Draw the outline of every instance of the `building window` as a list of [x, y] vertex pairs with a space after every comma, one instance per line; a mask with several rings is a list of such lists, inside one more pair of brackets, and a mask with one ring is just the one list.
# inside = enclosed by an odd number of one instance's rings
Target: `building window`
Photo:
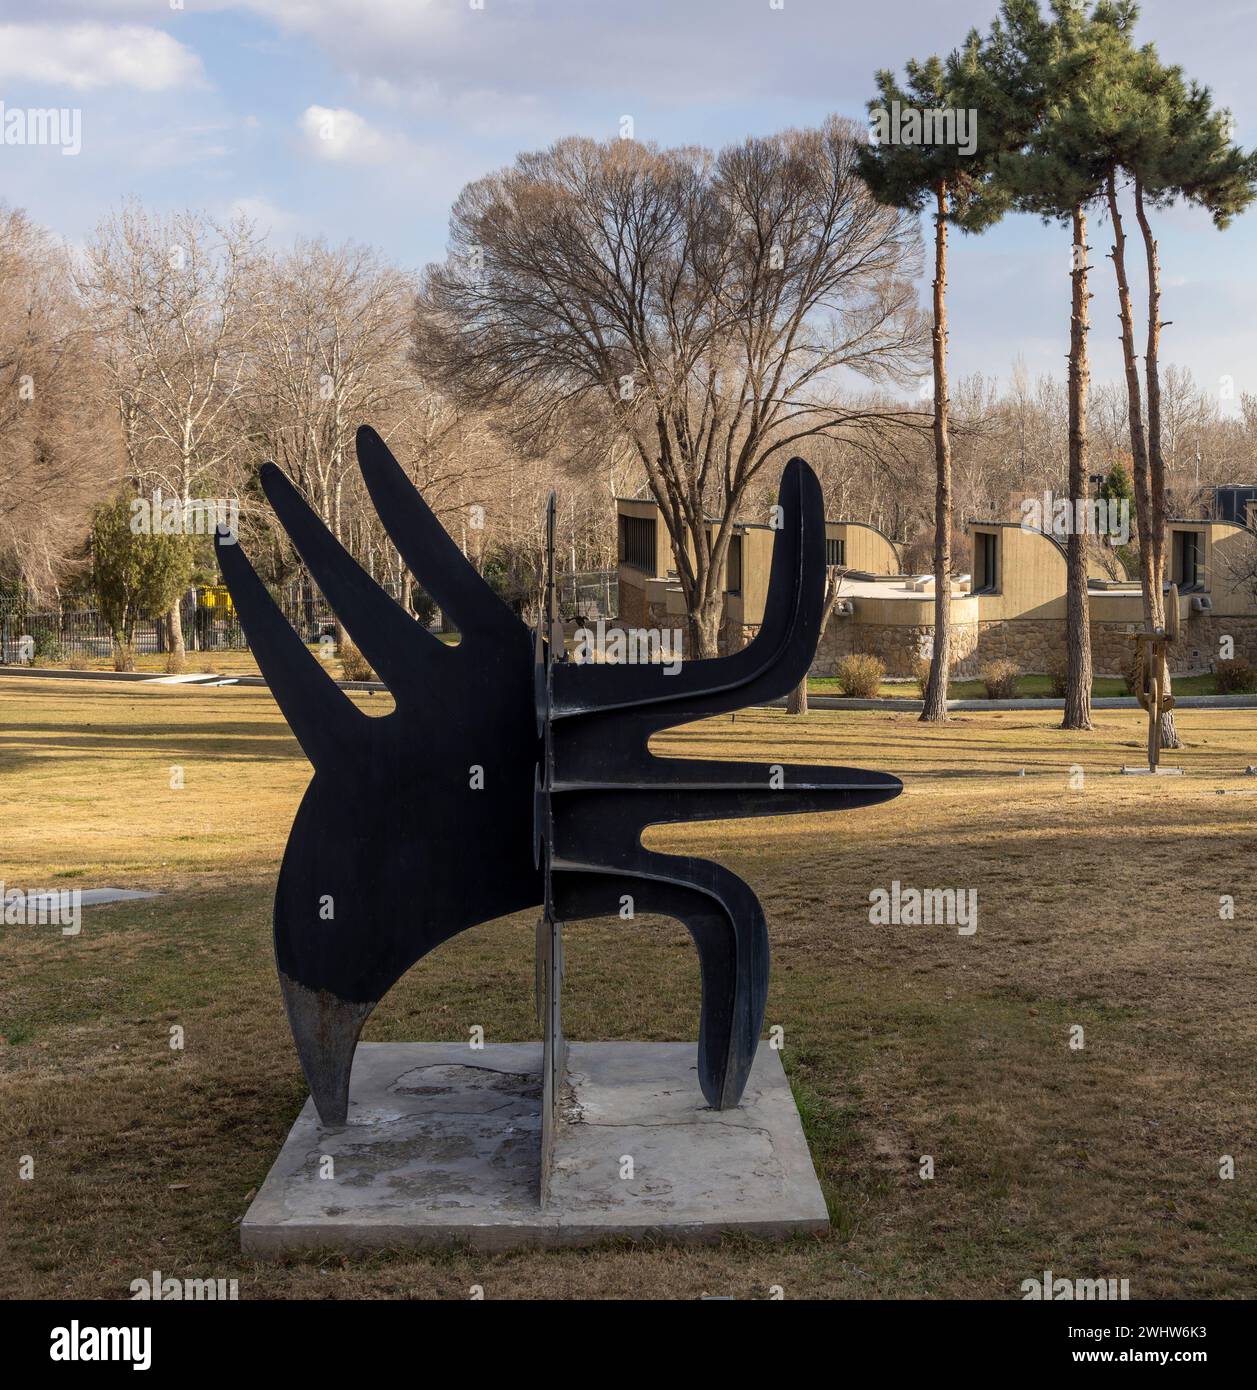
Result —
[[742, 587], [742, 536], [736, 535], [731, 538], [728, 550], [726, 572], [726, 591], [731, 594], [740, 594]]
[[972, 591], [976, 593], [997, 591], [998, 582], [998, 537], [996, 532], [975, 532], [974, 537], [974, 567]]
[[1203, 556], [1203, 533], [1196, 531], [1180, 531], [1174, 531], [1173, 552], [1173, 576], [1180, 589], [1187, 590], [1203, 588], [1204, 573]]
[[619, 557], [621, 565], [641, 571], [652, 577], [656, 575], [656, 525], [653, 518], [645, 518], [622, 514], [619, 518]]
[[830, 567], [845, 567], [845, 538], [826, 538], [826, 564]]

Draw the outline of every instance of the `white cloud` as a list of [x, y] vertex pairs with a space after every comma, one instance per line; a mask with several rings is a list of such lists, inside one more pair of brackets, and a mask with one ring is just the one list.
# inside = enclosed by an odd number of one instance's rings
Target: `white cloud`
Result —
[[200, 58], [160, 29], [138, 25], [105, 25], [94, 22], [63, 25], [41, 24], [0, 24], [0, 78], [71, 87], [78, 90], [122, 85], [145, 91], [160, 91], [178, 87], [206, 85]]
[[387, 134], [376, 129], [363, 117], [348, 109], [311, 105], [300, 115], [299, 126], [305, 147], [314, 156], [327, 161], [352, 164], [374, 164], [396, 159], [405, 153], [405, 143], [400, 137]]
[[[883, 42], [881, 12], [872, 7], [797, 0], [775, 11], [766, 0], [731, 7], [727, 0], [635, 0], [631, 5], [590, 5], [587, 0], [487, 0], [479, 9], [462, 0], [232, 0], [268, 20], [285, 33], [309, 38], [372, 98], [439, 115], [453, 102], [488, 94], [501, 103], [541, 95], [550, 107], [568, 97], [608, 101], [608, 131], [614, 131], [626, 90], [638, 101], [692, 106], [778, 91], [783, 81], [828, 101], [837, 86], [833, 65], [845, 63], [857, 82], [855, 107], [861, 108], [876, 65], [867, 55]], [[930, 23], [916, 26], [925, 48], [948, 34], [947, 7], [931, 3]]]

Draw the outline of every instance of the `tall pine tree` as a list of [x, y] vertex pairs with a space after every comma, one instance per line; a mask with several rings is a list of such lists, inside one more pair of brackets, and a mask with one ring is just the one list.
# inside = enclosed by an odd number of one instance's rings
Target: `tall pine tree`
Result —
[[[1158, 627], [1165, 624], [1166, 471], [1161, 441], [1160, 345], [1162, 301], [1159, 253], [1149, 212], [1183, 199], [1208, 210], [1220, 229], [1257, 197], [1257, 156], [1232, 144], [1229, 113], [1214, 109], [1209, 89], [1187, 82], [1179, 68], [1163, 66], [1151, 44], [1135, 49], [1132, 32], [1139, 12], [1134, 0], [1100, 0], [1093, 17], [1110, 35], [1102, 77], [1109, 111], [1115, 114], [1109, 129], [1106, 197], [1113, 226], [1113, 258], [1118, 290], [1140, 544], [1140, 572], [1146, 620]], [[1119, 197], [1119, 180], [1129, 183], [1145, 252], [1148, 303], [1145, 353], [1146, 429], [1135, 348], [1134, 319], [1125, 252], [1126, 239]], [[1180, 746], [1172, 714], [1162, 720], [1161, 746]], [[1169, 690], [1169, 668], [1162, 668], [1162, 689]]]
[[[879, 202], [919, 213], [932, 206], [934, 225], [934, 271], [932, 294], [933, 433], [936, 470], [934, 536], [935, 617], [933, 651], [921, 720], [945, 722], [948, 678], [952, 655], [951, 589], [953, 500], [947, 362], [947, 315], [946, 308], [948, 229], [954, 225], [966, 232], [980, 232], [999, 220], [1008, 205], [1007, 197], [990, 176], [995, 160], [1009, 140], [998, 110], [977, 104], [989, 86], [982, 72], [983, 45], [975, 30], [962, 48], [943, 60], [936, 56], [905, 64], [906, 85], [900, 85], [891, 70], [880, 71], [876, 77], [879, 95], [867, 104], [871, 119], [885, 127], [887, 135], [864, 149], [861, 172]], [[947, 127], [934, 113], [977, 121], [972, 144], [956, 139], [929, 138], [929, 128]]]
[[[1006, 0], [992, 34], [1011, 55], [1001, 67], [991, 66], [993, 77], [1025, 92], [1036, 108], [1035, 125], [1021, 148], [1000, 158], [996, 175], [1008, 188], [1016, 208], [1070, 228], [1070, 323], [1068, 360], [1068, 493], [1072, 503], [1087, 503], [1089, 481], [1087, 406], [1090, 377], [1088, 345], [1089, 311], [1087, 219], [1090, 209], [1105, 196], [1108, 167], [1104, 142], [1091, 99], [1103, 67], [1105, 40], [1077, 0], [1052, 0], [1052, 21], [1044, 21], [1034, 0]], [[1062, 728], [1091, 729], [1091, 692], [1093, 673], [1088, 602], [1086, 537], [1075, 524], [1067, 537], [1066, 688]]]

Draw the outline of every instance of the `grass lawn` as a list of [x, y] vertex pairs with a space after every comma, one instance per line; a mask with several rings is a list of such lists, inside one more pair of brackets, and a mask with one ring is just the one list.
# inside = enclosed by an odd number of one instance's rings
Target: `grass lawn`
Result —
[[[1049, 1267], [1060, 1276], [1129, 1278], [1132, 1298], [1257, 1296], [1257, 827], [1257, 780], [1242, 774], [1257, 758], [1257, 711], [1180, 711], [1183, 778], [1122, 778], [1116, 768], [1140, 761], [1145, 742], [1140, 712], [1099, 713], [1094, 734], [1061, 733], [1051, 712], [977, 712], [925, 727], [911, 714], [756, 711], [686, 727], [656, 740], [660, 753], [856, 764], [901, 774], [905, 795], [866, 812], [650, 830], [649, 844], [719, 858], [755, 886], [767, 910], [775, 960], [766, 1024], [785, 1028], [784, 1056], [831, 1209], [833, 1233], [776, 1244], [739, 1239], [697, 1249], [609, 1244], [589, 1251], [311, 1258], [273, 1266], [241, 1258], [236, 1227], [306, 1095], [273, 976], [269, 916], [277, 863], [309, 770], [266, 691], [0, 679], [0, 780], [5, 804], [0, 876], [9, 886], [152, 886], [161, 898], [85, 910], [82, 935], [68, 939], [49, 927], [0, 927], [0, 1297], [123, 1297], [139, 1275], [239, 1278], [241, 1297], [465, 1297], [475, 1283], [490, 1297], [765, 1297], [775, 1283], [790, 1297], [1020, 1297], [1020, 1282]], [[687, 1039], [697, 1034], [698, 964], [686, 932], [668, 920], [569, 927], [565, 1013], [572, 1038]], [[532, 913], [470, 931], [425, 959], [382, 1003], [365, 1030], [372, 1040], [464, 1038], [479, 1023], [491, 1042], [534, 1038]], [[906, 886], [976, 888], [979, 929], [869, 925], [869, 892], [896, 879]], [[1219, 918], [1222, 894], [1235, 896], [1234, 921]], [[1235, 1180], [1219, 1179], [1221, 1156], [1234, 1156]], [[34, 1180], [18, 1179], [21, 1156], [34, 1157]], [[182, 1052], [168, 1045], [173, 1025], [186, 1031]], [[921, 1156], [933, 1156], [935, 1178], [919, 1177]], [[171, 766], [184, 768], [184, 789], [171, 790]]]
[[[207, 652], [188, 651], [185, 668], [188, 673], [212, 673], [238, 676], [259, 674], [256, 661], [249, 650], [215, 649]], [[1173, 677], [1173, 691], [1180, 695], [1211, 695], [1217, 693], [1215, 676], [1210, 674]], [[1050, 678], [1046, 675], [1027, 674], [1017, 679], [1018, 696], [1030, 698], [1049, 698], [1052, 694]], [[954, 679], [948, 688], [951, 699], [982, 699], [987, 693], [980, 679]], [[879, 692], [881, 698], [919, 698], [919, 689], [912, 680], [883, 680]], [[1129, 694], [1121, 677], [1098, 677], [1093, 682], [1093, 697], [1123, 697]], [[67, 669], [110, 670], [113, 662], [106, 657], [79, 657], [67, 662], [47, 663], [52, 668], [65, 665]], [[808, 691], [814, 695], [838, 696], [842, 694], [836, 678], [831, 676], [809, 676]], [[136, 657], [136, 670], [158, 674], [165, 673], [167, 659], [164, 655], [143, 654]], [[339, 679], [343, 676], [339, 660], [329, 662], [329, 671]], [[443, 642], [457, 642], [456, 633], [438, 634]]]
[[[215, 648], [207, 651], [187, 651], [183, 672], [190, 674], [207, 673], [237, 676], [257, 676], [260, 670], [250, 649]], [[106, 656], [72, 656], [63, 661], [35, 663], [50, 669], [110, 671], [114, 669], [113, 658]], [[166, 674], [168, 658], [166, 654], [145, 653], [135, 656], [135, 670], [156, 675]], [[344, 676], [339, 659], [333, 659], [328, 662], [329, 673], [339, 679]], [[457, 644], [457, 633], [434, 634], [448, 644]], [[313, 645], [309, 648], [316, 656], [320, 655], [320, 649]]]

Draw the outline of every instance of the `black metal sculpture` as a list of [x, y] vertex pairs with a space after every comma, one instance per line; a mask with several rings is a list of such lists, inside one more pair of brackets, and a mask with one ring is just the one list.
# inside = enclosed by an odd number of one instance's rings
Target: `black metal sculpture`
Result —
[[336, 685], [282, 615], [238, 546], [218, 538], [219, 562], [260, 668], [315, 772], [292, 827], [279, 878], [273, 917], [277, 968], [294, 1039], [320, 1118], [331, 1126], [346, 1122], [351, 1061], [364, 1020], [390, 987], [432, 948], [474, 924], [541, 904], [537, 962], [545, 979], [547, 1124], [564, 1055], [558, 1004], [562, 922], [631, 911], [669, 915], [686, 924], [700, 953], [702, 1000], [698, 1068], [703, 1095], [714, 1108], [737, 1105], [752, 1063], [765, 1009], [770, 954], [763, 910], [749, 886], [714, 862], [644, 850], [640, 832], [655, 823], [852, 808], [891, 799], [903, 788], [894, 776], [861, 770], [657, 758], [647, 750], [650, 735], [675, 725], [784, 695], [806, 676], [818, 638], [825, 578], [824, 518], [819, 484], [805, 462], [793, 458], [783, 473], [769, 592], [760, 633], [736, 655], [674, 666], [574, 664], [564, 659], [554, 620], [552, 500], [545, 616], [533, 637], [468, 564], [373, 429], [362, 427], [356, 445], [368, 493], [403, 560], [461, 632], [452, 648], [427, 632], [357, 565], [272, 463], [261, 470], [265, 493], [320, 588], [397, 703], [387, 717], [366, 716]]

